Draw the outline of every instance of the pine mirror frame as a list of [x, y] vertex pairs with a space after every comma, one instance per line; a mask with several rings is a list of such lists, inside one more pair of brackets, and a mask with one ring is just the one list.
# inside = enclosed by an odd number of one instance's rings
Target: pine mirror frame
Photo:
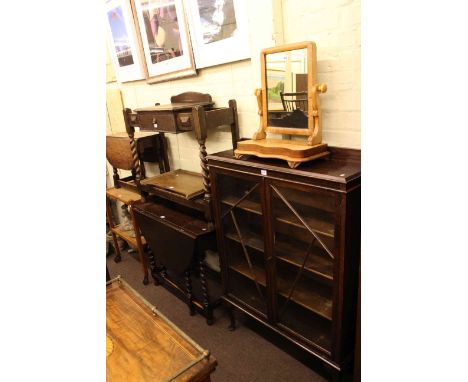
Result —
[[[317, 84], [316, 76], [317, 68], [316, 43], [307, 40], [306, 42], [294, 43], [263, 49], [261, 52], [260, 62], [261, 66], [261, 81], [262, 85], [261, 98], [261, 105], [259, 112], [261, 116], [261, 125], [259, 131], [254, 135], [253, 139], [264, 139], [267, 133], [308, 136], [308, 145], [314, 145], [322, 143], [321, 114], [319, 98], [317, 94], [326, 92], [327, 86], [324, 84]], [[288, 127], [268, 126], [268, 112], [266, 58], [268, 54], [278, 53], [288, 51], [297, 50], [300, 49], [306, 49], [307, 53], [307, 88], [308, 110], [308, 129]]]

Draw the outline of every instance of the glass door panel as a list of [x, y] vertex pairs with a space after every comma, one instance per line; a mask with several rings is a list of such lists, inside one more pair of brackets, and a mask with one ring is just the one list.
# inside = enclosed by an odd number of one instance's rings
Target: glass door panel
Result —
[[266, 271], [265, 267], [262, 210], [260, 194], [260, 184], [254, 181], [218, 174], [217, 181], [220, 196], [222, 232], [224, 237], [225, 248], [228, 265], [228, 290], [231, 295], [263, 315], [267, 316]]
[[331, 348], [332, 296], [333, 268], [335, 253], [335, 223], [334, 219], [335, 203], [335, 198], [312, 188], [305, 191], [273, 184], [269, 184], [271, 199], [271, 207], [273, 223], [273, 251], [275, 259], [276, 279], [276, 294], [277, 317], [278, 323], [329, 352]]

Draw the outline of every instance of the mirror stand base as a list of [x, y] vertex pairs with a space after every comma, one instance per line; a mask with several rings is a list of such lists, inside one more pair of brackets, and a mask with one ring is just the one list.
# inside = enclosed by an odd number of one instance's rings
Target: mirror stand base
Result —
[[306, 141], [298, 141], [274, 139], [262, 139], [260, 140], [253, 140], [239, 141], [237, 148], [234, 152], [235, 157], [239, 158], [243, 155], [252, 155], [263, 158], [273, 158], [287, 161], [290, 168], [296, 168], [301, 163], [329, 156], [328, 145], [323, 143], [310, 146]]

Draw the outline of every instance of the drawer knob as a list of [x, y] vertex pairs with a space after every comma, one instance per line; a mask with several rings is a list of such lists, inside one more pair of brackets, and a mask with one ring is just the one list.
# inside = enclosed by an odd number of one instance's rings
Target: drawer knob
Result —
[[180, 121], [183, 126], [189, 126], [190, 124], [190, 117], [188, 116], [180, 116]]

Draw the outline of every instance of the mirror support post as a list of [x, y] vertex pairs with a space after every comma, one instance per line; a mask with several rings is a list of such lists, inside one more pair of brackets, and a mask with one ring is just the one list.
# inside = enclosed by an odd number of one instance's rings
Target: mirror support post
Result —
[[313, 118], [312, 124], [313, 128], [311, 133], [308, 138], [308, 144], [311, 145], [320, 144], [322, 141], [321, 118], [320, 102], [319, 101], [318, 93], [325, 93], [327, 90], [327, 84], [315, 84], [311, 86], [308, 96], [309, 103], [312, 107], [311, 117]]
[[258, 113], [260, 121], [259, 129], [255, 132], [253, 136], [253, 140], [258, 140], [265, 139], [266, 137], [266, 133], [264, 129], [265, 124], [264, 126], [263, 120], [264, 116], [263, 117], [262, 93], [262, 89], [256, 89], [254, 93], [257, 99], [258, 109]]

